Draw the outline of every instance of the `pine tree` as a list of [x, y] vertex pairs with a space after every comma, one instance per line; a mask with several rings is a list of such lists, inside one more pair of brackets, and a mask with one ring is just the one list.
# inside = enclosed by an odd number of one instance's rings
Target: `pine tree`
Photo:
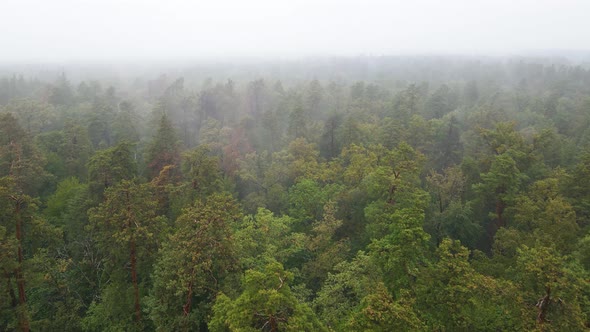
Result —
[[165, 113], [163, 113], [160, 119], [159, 126], [156, 134], [153, 138], [147, 152], [148, 173], [151, 178], [157, 176], [164, 166], [171, 165], [178, 166], [180, 160], [179, 149], [180, 149], [178, 139], [174, 128], [172, 124]]

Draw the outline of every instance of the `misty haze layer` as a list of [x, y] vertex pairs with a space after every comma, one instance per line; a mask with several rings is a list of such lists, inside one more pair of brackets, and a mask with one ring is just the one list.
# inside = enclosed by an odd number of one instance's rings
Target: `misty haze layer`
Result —
[[381, 0], [349, 1], [324, 0], [280, 1], [265, 0], [243, 1], [147, 1], [131, 0], [125, 1], [23, 0], [5, 0], [0, 3], [0, 44], [2, 48], [0, 62], [138, 59], [185, 59], [244, 56], [265, 57], [284, 57], [321, 55], [448, 54], [528, 54], [542, 50], [590, 50], [590, 39], [579, 39], [590, 31], [590, 22], [587, 18], [590, 2], [573, 0], [473, 1], [464, 0], [446, 1], [425, 0], [417, 1], [385, 1]]

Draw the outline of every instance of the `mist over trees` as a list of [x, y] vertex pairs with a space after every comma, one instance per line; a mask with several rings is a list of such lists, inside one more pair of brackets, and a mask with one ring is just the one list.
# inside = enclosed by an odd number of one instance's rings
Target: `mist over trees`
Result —
[[51, 67], [2, 67], [0, 79], [0, 330], [37, 331], [584, 331], [590, 328], [590, 68], [558, 58], [366, 57], [180, 64], [175, 67], [130, 65], [128, 69], [108, 65]]

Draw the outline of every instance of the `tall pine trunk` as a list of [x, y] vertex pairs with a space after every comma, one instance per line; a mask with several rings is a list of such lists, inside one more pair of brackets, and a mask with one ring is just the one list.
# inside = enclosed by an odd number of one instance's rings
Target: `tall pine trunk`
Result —
[[136, 318], [136, 322], [140, 322], [141, 318], [141, 311], [139, 299], [139, 291], [137, 273], [137, 263], [136, 246], [134, 238], [132, 238], [130, 244], [130, 248], [131, 272], [132, 282], [134, 290], [135, 312]]
[[18, 311], [19, 325], [20, 331], [28, 332], [30, 328], [26, 312], [25, 278], [22, 269], [24, 258], [22, 246], [23, 237], [21, 209], [22, 201], [15, 197], [15, 208], [16, 230], [16, 236], [18, 244], [17, 254], [18, 260], [18, 264], [15, 273], [18, 288], [19, 306]]

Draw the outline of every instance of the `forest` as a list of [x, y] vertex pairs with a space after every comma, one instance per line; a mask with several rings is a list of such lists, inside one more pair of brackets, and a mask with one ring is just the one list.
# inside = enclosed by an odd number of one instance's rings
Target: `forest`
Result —
[[590, 331], [590, 66], [557, 58], [360, 56], [276, 61], [246, 61], [239, 64], [213, 63], [118, 67], [100, 66], [40, 67], [0, 67], [0, 331]]

